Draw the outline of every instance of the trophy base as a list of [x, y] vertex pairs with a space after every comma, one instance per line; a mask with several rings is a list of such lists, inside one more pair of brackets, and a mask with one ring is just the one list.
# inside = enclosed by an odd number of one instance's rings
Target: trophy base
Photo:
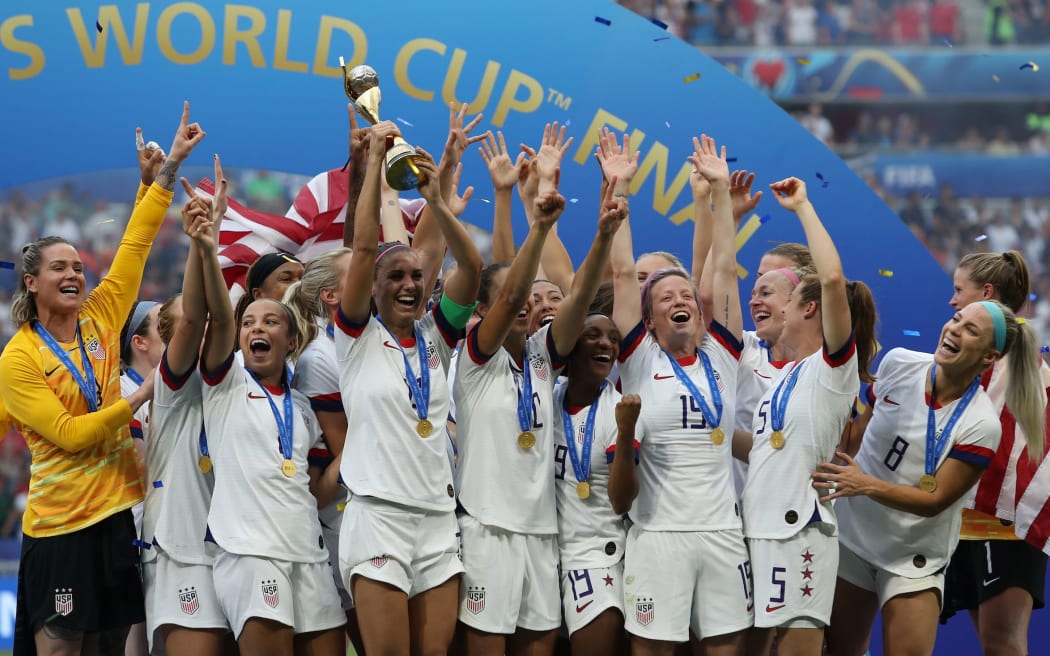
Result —
[[407, 142], [400, 140], [400, 144], [396, 142], [388, 151], [385, 159], [386, 179], [389, 186], [393, 189], [400, 191], [405, 191], [417, 188], [421, 181], [422, 175], [413, 160], [419, 155]]

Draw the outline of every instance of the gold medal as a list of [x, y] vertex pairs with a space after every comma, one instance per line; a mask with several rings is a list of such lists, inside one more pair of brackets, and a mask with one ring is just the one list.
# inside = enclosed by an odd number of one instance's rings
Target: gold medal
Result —
[[520, 448], [527, 450], [533, 448], [536, 442], [535, 435], [530, 431], [524, 431], [518, 435], [518, 444]]
[[723, 429], [719, 427], [715, 427], [711, 433], [711, 442], [715, 445], [721, 445], [725, 440], [725, 433]]
[[418, 435], [422, 438], [426, 438], [432, 433], [433, 429], [433, 425], [429, 420], [424, 418], [420, 420], [417, 424], [417, 431]]
[[292, 478], [295, 474], [297, 470], [295, 463], [291, 459], [287, 459], [282, 462], [281, 470], [284, 475], [289, 478]]
[[590, 486], [588, 482], [584, 481], [578, 483], [576, 489], [578, 496], [581, 500], [586, 500], [590, 495]]
[[924, 492], [932, 493], [937, 489], [938, 485], [936, 478], [932, 475], [926, 474], [920, 478], [919, 487]]
[[772, 432], [770, 439], [770, 443], [773, 448], [778, 450], [783, 448], [785, 444], [785, 440], [784, 436], [782, 432], [778, 430]]
[[212, 463], [210, 457], [207, 455], [202, 455], [199, 459], [198, 464], [200, 471], [205, 474], [209, 473], [212, 469]]

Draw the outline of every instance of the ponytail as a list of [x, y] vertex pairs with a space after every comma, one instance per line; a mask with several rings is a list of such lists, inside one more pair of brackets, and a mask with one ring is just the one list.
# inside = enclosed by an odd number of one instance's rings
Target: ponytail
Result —
[[1008, 356], [1006, 363], [1009, 383], [1006, 390], [1006, 404], [1025, 436], [1030, 462], [1035, 463], [1042, 459], [1045, 446], [1046, 420], [1045, 414], [1047, 398], [1040, 371], [1041, 360], [1036, 332], [1023, 320], [1018, 321], [1010, 309], [997, 301], [989, 301], [997, 304], [1004, 314], [1006, 328], [1006, 337], [1002, 356]]
[[297, 344], [295, 350], [289, 355], [293, 362], [297, 361], [311, 341], [318, 335], [318, 328], [316, 319], [309, 315], [304, 307], [305, 303], [302, 291], [302, 280], [295, 282], [286, 289], [283, 301], [285, 306], [289, 309], [294, 319], [294, 323], [297, 328]]
[[857, 351], [858, 367], [859, 376], [862, 382], [869, 385], [876, 380], [870, 369], [871, 363], [877, 352], [878, 344], [876, 337], [877, 310], [873, 296], [870, 289], [863, 281], [849, 281], [846, 286], [848, 302], [851, 315], [851, 322]]

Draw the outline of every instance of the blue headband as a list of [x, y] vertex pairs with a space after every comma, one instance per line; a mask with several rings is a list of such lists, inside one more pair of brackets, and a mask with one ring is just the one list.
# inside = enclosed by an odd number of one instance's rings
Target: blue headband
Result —
[[980, 303], [988, 312], [993, 322], [996, 350], [1002, 353], [1005, 347], [1006, 337], [1006, 320], [1003, 312], [998, 303], [990, 301], [980, 301]]
[[152, 308], [158, 304], [154, 301], [142, 301], [137, 304], [133, 313], [128, 323], [128, 328], [122, 346], [123, 349], [127, 349], [131, 342], [132, 338], [138, 330]]

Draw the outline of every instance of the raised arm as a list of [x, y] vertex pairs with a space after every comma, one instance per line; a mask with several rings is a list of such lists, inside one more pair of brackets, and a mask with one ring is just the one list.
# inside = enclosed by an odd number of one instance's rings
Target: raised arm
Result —
[[[535, 171], [539, 178], [538, 193], [542, 195], [558, 187], [556, 176], [560, 169], [561, 161], [573, 141], [572, 137], [566, 138], [566, 125], [559, 129], [557, 122], [546, 125], [541, 146], [535, 157]], [[541, 260], [541, 266], [545, 277], [567, 293], [572, 286], [574, 274], [572, 261], [563, 243], [558, 235], [558, 228], [556, 224], [545, 242]]]
[[201, 231], [201, 235], [195, 243], [201, 257], [203, 289], [209, 315], [202, 358], [204, 370], [210, 372], [217, 371], [233, 352], [238, 332], [235, 315], [223, 277], [217, 254], [217, 242], [222, 219], [227, 209], [227, 181], [224, 176], [218, 154], [215, 159], [216, 193], [212, 202], [210, 227]]
[[364, 323], [369, 315], [380, 219], [380, 178], [384, 170], [384, 158], [387, 141], [400, 133], [395, 124], [385, 121], [371, 127], [367, 169], [360, 197], [356, 207], [353, 249], [354, 254], [344, 281], [341, 303], [341, 311], [346, 318], [355, 323]]
[[729, 172], [724, 145], [719, 152], [713, 139], [703, 134], [691, 160], [699, 172], [711, 185], [714, 208], [714, 224], [712, 246], [712, 277], [713, 281], [712, 308], [713, 317], [738, 339], [742, 337], [742, 319], [736, 265], [735, 235], [731, 197], [729, 190]]
[[[207, 318], [207, 309], [202, 278], [202, 265], [200, 251], [196, 243], [206, 229], [211, 235], [211, 202], [192, 193], [182, 211], [183, 230], [191, 239], [183, 278], [182, 295], [182, 313], [175, 326], [165, 352], [168, 369], [178, 377], [183, 376], [196, 365]], [[183, 185], [189, 187], [188, 183], [182, 177]]]
[[[637, 326], [642, 319], [641, 286], [637, 278], [629, 216], [614, 237], [610, 256], [614, 290], [614, 315], [612, 319], [622, 335], [626, 335]], [[622, 145], [618, 143], [615, 134], [603, 128], [596, 153], [613, 198], [628, 198], [631, 179], [637, 170], [640, 152], [631, 153], [629, 137], [625, 132]]]
[[494, 190], [493, 257], [494, 262], [512, 261], [516, 252], [513, 233], [512, 214], [513, 190], [521, 172], [522, 167], [525, 162], [525, 153], [519, 153], [515, 162], [511, 161], [502, 132], [497, 132], [495, 137], [489, 131], [479, 146], [479, 152], [488, 169]]
[[639, 477], [637, 471], [635, 447], [636, 443], [636, 426], [641, 407], [641, 398], [637, 395], [629, 394], [622, 397], [615, 410], [618, 431], [614, 459], [610, 466], [608, 486], [608, 494], [614, 513], [623, 514], [629, 512], [639, 489]]
[[514, 260], [496, 298], [477, 328], [477, 345], [482, 355], [489, 356], [498, 350], [507, 336], [517, 315], [527, 303], [535, 277], [545, 239], [564, 208], [564, 198], [555, 192], [537, 198], [533, 210], [534, 220], [525, 241]]
[[773, 183], [770, 187], [781, 206], [795, 213], [802, 224], [821, 286], [821, 314], [824, 340], [830, 354], [837, 352], [848, 342], [852, 328], [851, 315], [846, 287], [846, 280], [840, 258], [833, 242], [808, 199], [806, 185], [802, 180], [793, 177]]
[[477, 300], [483, 259], [466, 229], [456, 217], [446, 202], [436, 167], [431, 157], [424, 151], [420, 150], [421, 158], [416, 162], [425, 177], [418, 189], [426, 200], [442, 233], [442, 253], [446, 242], [457, 264], [456, 270], [445, 283], [444, 292], [450, 300], [460, 305], [469, 306]]
[[369, 128], [359, 128], [356, 121], [355, 109], [353, 103], [348, 103], [348, 108], [350, 130], [349, 137], [348, 186], [348, 200], [345, 212], [343, 234], [343, 243], [345, 247], [352, 247], [354, 231], [354, 215], [364, 179], [369, 140]]
[[582, 330], [588, 309], [604, 276], [615, 234], [628, 215], [627, 197], [614, 197], [611, 185], [602, 201], [603, 211], [599, 221], [598, 229], [590, 250], [574, 279], [570, 295], [562, 302], [551, 326], [551, 333], [557, 353], [564, 356], [572, 350]]

